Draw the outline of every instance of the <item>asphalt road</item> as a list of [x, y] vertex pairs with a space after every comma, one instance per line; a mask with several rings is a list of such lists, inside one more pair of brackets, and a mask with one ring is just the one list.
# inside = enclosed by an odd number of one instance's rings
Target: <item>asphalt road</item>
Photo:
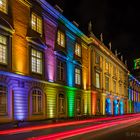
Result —
[[[36, 137], [53, 135], [54, 133], [56, 136], [58, 135], [65, 132], [69, 132], [73, 131], [87, 128], [93, 126], [91, 127], [95, 127], [99, 125], [107, 125], [112, 123], [112, 124], [117, 122], [116, 126], [110, 126], [107, 128], [100, 130], [94, 130], [96, 131], [86, 133], [82, 135], [77, 134], [79, 135], [73, 137], [69, 137], [64, 140], [68, 140], [106, 140], [110, 139], [117, 140], [127, 140], [131, 139], [135, 140], [139, 139], [140, 140], [140, 123], [138, 122], [132, 121], [132, 125], [130, 121], [128, 124], [119, 124], [120, 121], [130, 120], [131, 119], [135, 119], [135, 116], [131, 117], [125, 116], [127, 117], [122, 116], [121, 118], [117, 118], [113, 117], [109, 120], [105, 120], [103, 119], [99, 121], [89, 122], [81, 124], [75, 125], [69, 125], [57, 127], [50, 128], [44, 129], [32, 130], [32, 129], [25, 131], [10, 133], [4, 135], [0, 135], [0, 140], [26, 140], [29, 138], [33, 138], [37, 139]], [[48, 140], [47, 138], [46, 140]], [[50, 140], [52, 140], [51, 138]], [[139, 117], [140, 119], [140, 116]], [[135, 124], [136, 123], [138, 124]]]
[[77, 136], [64, 139], [62, 140], [140, 140], [140, 122], [133, 125], [129, 126], [117, 126], [117, 129], [116, 126], [94, 132], [88, 133], [81, 135], [77, 135]]

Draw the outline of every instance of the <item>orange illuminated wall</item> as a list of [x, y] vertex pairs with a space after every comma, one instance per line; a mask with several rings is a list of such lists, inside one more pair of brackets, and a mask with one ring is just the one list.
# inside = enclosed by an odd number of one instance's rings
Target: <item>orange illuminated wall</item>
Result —
[[12, 70], [15, 72], [23, 74], [27, 74], [29, 73], [28, 62], [29, 62], [28, 55], [28, 47], [26, 38], [28, 26], [29, 26], [30, 18], [30, 11], [29, 7], [28, 7], [22, 3], [16, 0], [12, 0], [12, 9], [13, 23], [15, 31], [14, 35], [13, 33], [12, 48]]

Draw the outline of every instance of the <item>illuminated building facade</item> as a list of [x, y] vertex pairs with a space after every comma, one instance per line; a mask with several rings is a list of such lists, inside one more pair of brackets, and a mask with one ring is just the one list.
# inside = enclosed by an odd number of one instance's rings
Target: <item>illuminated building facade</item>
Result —
[[140, 112], [140, 84], [138, 80], [133, 76], [130, 74], [129, 73], [129, 77], [128, 82], [129, 80], [128, 84], [129, 82], [128, 89], [128, 113], [135, 113]]
[[92, 68], [91, 72], [92, 90], [93, 97], [96, 102], [94, 102], [93, 109], [94, 114], [99, 114], [106, 115], [104, 114], [111, 115], [116, 115], [120, 114], [121, 115], [127, 113], [127, 105], [128, 99], [127, 101], [128, 91], [128, 72], [127, 68], [124, 63], [120, 60], [119, 60], [115, 54], [113, 54], [111, 50], [106, 47], [103, 43], [94, 36], [93, 37], [92, 31], [90, 37], [91, 35], [92, 42], [91, 46], [92, 50], [91, 57]]
[[[59, 12], [44, 0], [0, 0], [0, 122], [8, 122], [16, 120], [34, 120], [58, 118], [77, 117], [75, 116], [102, 114], [123, 114], [127, 112], [122, 110], [126, 109], [125, 101], [127, 101], [127, 71], [126, 67], [118, 60], [113, 60], [116, 59], [111, 52], [101, 45], [96, 45], [97, 39], [92, 37], [88, 37], [81, 32], [75, 25], [70, 22]], [[122, 76], [118, 75], [114, 79], [116, 78], [116, 92], [109, 83], [113, 84], [113, 66], [116, 66], [117, 72], [121, 71]], [[119, 109], [113, 113], [113, 103], [115, 104], [119, 102]], [[119, 81], [121, 82], [121, 92], [118, 91]], [[105, 104], [110, 103], [110, 105], [105, 108]], [[98, 61], [94, 61], [96, 56]], [[112, 58], [107, 54], [111, 54]], [[102, 67], [98, 66], [102, 63]], [[108, 65], [105, 62], [107, 59]], [[96, 55], [99, 54], [100, 58]], [[105, 52], [102, 48], [105, 48]], [[121, 101], [123, 105], [121, 106]]]
[[136, 78], [136, 79], [140, 81], [140, 58], [136, 59], [134, 61], [134, 69], [133, 69], [132, 73]]
[[89, 90], [90, 86], [90, 57], [88, 43], [88, 38], [75, 26], [71, 23], [60, 13], [46, 2], [45, 0], [28, 1], [22, 0], [14, 0], [10, 1], [6, 0], [0, 0], [0, 72], [0, 122], [6, 122], [16, 120], [33, 120], [40, 119], [61, 118], [72, 117], [90, 113], [90, 94]]

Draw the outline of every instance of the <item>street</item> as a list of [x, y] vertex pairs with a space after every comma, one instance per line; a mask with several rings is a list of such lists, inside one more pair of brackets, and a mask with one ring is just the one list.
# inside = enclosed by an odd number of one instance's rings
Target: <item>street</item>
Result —
[[140, 128], [139, 130], [140, 124], [140, 115], [138, 114], [131, 114], [133, 115], [128, 115], [112, 117], [108, 117], [91, 119], [75, 121], [70, 121], [58, 123], [39, 125], [35, 126], [31, 126], [20, 128], [6, 130], [0, 131], [0, 140], [51, 140], [61, 139], [70, 140], [92, 140], [92, 139], [96, 140], [100, 140], [105, 139], [103, 140], [111, 139], [115, 140], [120, 139], [124, 139], [122, 140], [129, 139], [139, 139], [140, 137]]

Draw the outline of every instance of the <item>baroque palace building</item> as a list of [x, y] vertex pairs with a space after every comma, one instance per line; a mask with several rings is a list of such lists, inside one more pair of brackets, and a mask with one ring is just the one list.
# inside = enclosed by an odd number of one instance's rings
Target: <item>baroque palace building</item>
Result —
[[140, 84], [129, 72], [125, 64], [114, 55], [103, 43], [95, 37], [90, 29], [90, 35], [88, 36], [81, 32], [75, 24], [69, 21], [57, 10], [44, 0], [0, 0], [0, 122], [9, 122], [17, 120], [37, 120], [44, 119], [63, 118], [81, 116], [85, 115], [89, 116], [96, 115], [120, 115], [128, 113], [135, 113], [140, 112], [139, 102], [140, 104]]

